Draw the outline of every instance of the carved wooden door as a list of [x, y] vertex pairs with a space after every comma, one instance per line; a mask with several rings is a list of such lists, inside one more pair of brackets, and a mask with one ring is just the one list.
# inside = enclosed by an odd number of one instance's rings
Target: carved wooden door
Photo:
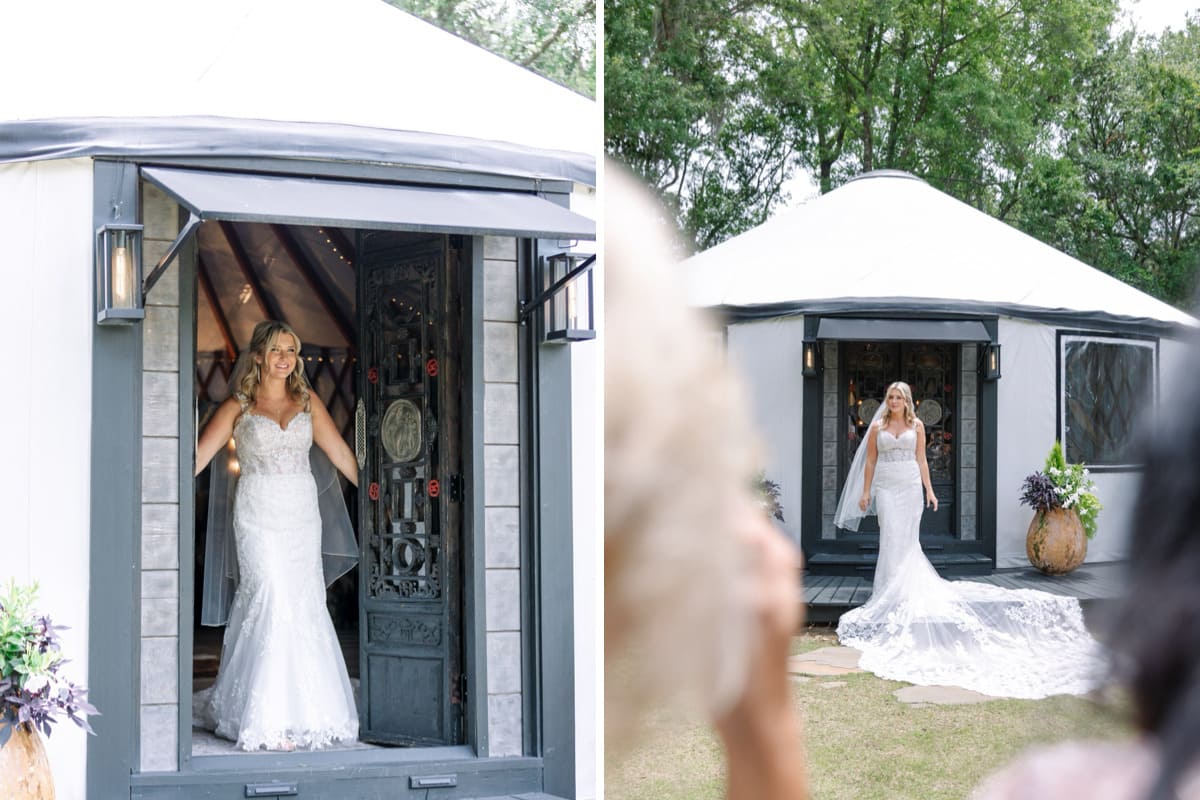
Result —
[[359, 386], [356, 444], [360, 461], [360, 719], [362, 740], [391, 744], [432, 745], [460, 743], [463, 736], [461, 630], [460, 505], [458, 501], [460, 386], [458, 363], [461, 324], [455, 255], [442, 235], [413, 243], [412, 236], [373, 231], [360, 236], [358, 252]]

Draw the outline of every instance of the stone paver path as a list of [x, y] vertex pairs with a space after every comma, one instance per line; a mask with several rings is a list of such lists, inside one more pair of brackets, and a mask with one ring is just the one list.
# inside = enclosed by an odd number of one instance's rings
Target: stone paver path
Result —
[[822, 676], [835, 676], [863, 672], [858, 667], [860, 652], [852, 648], [840, 646], [833, 646], [821, 648], [789, 658], [789, 673]]
[[899, 701], [916, 706], [939, 705], [959, 705], [981, 703], [999, 699], [963, 688], [950, 686], [922, 686], [912, 685], [897, 690], [893, 693]]

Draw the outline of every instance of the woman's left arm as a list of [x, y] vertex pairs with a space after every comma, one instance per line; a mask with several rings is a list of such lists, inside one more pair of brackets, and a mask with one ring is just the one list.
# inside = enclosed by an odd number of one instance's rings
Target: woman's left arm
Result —
[[936, 512], [938, 508], [938, 501], [932, 487], [930, 473], [926, 457], [926, 435], [923, 423], [918, 419], [916, 423], [917, 436], [916, 453], [916, 458], [919, 465], [921, 480], [925, 490], [926, 506], [931, 507]]
[[341, 472], [357, 487], [358, 483], [358, 475], [357, 462], [353, 452], [342, 437], [324, 404], [315, 393], [310, 393], [310, 411], [312, 419], [313, 439], [334, 465]]

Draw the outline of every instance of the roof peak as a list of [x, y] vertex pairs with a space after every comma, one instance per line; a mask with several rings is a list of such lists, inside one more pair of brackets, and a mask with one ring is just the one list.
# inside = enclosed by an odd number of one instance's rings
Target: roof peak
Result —
[[875, 178], [896, 178], [914, 180], [923, 183], [927, 183], [923, 179], [918, 177], [907, 171], [895, 169], [875, 169], [849, 179], [846, 183]]

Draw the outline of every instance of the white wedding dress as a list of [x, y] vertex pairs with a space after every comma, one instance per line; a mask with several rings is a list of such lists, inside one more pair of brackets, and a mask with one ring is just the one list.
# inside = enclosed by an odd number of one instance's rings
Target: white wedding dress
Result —
[[321, 522], [309, 456], [312, 439], [311, 416], [302, 411], [283, 429], [273, 419], [244, 412], [234, 429], [240, 470], [234, 503], [233, 524], [240, 577], [225, 634], [219, 670], [214, 686], [195, 695], [194, 722], [246, 750], [316, 748], [357, 738], [358, 722], [354, 695], [339, 644], [326, 606], [321, 549]]
[[1012, 590], [969, 581], [942, 580], [921, 550], [918, 533], [924, 501], [916, 450], [917, 431], [910, 429], [896, 437], [884, 429], [877, 433], [877, 458], [872, 487], [880, 526], [879, 550], [872, 595], [867, 603], [842, 615], [837, 630], [840, 643], [861, 650], [860, 667], [885, 678], [921, 685], [952, 685], [999, 697], [1035, 699], [1057, 694], [1084, 694], [1100, 685], [1107, 665], [1101, 647], [1085, 628], [1078, 600], [1033, 590]]

